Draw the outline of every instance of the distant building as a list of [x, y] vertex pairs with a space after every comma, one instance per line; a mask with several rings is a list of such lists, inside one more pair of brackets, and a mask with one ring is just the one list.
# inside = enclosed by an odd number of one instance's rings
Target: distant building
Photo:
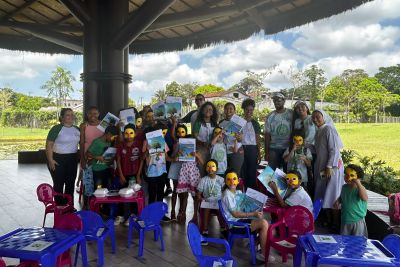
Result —
[[222, 91], [218, 92], [206, 93], [204, 95], [206, 101], [210, 101], [211, 102], [215, 100], [220, 100], [234, 103], [235, 104], [240, 104], [244, 99], [249, 98], [251, 97], [242, 90], [238, 89], [231, 89], [229, 90]]
[[[74, 111], [82, 112], [83, 110], [83, 100], [81, 100], [67, 99], [65, 103], [66, 104], [61, 107], [70, 108]], [[47, 107], [43, 107], [39, 109], [42, 111], [56, 111], [57, 109], [57, 107], [55, 106], [49, 106]]]

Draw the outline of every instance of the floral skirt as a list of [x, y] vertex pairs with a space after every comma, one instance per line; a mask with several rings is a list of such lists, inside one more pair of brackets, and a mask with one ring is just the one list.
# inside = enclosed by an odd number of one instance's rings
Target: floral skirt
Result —
[[181, 167], [179, 175], [177, 188], [176, 190], [178, 194], [181, 193], [189, 192], [194, 196], [196, 192], [198, 183], [199, 183], [201, 176], [198, 168], [196, 162], [184, 162]]

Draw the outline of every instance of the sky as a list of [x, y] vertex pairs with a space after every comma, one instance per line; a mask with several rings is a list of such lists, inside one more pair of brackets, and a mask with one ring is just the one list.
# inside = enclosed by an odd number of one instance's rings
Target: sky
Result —
[[[290, 74], [315, 64], [324, 70], [328, 79], [341, 74], [344, 69], [362, 68], [370, 75], [374, 75], [379, 68], [400, 64], [400, 0], [375, 0], [350, 11], [272, 35], [265, 35], [261, 32], [241, 41], [216, 45], [197, 50], [191, 49], [179, 52], [137, 55], [130, 55], [129, 64], [129, 71], [133, 76], [133, 81], [130, 85], [130, 97], [137, 102], [147, 103], [155, 92], [173, 81], [180, 83], [214, 84], [228, 89], [246, 76], [246, 69], [259, 73], [269, 70], [270, 74], [264, 79], [264, 85], [272, 91], [290, 87]], [[58, 66], [70, 70], [76, 80], [73, 85], [76, 92], [71, 97], [75, 99], [81, 99], [79, 91], [83, 86], [79, 78], [83, 68], [82, 56], [58, 55], [13, 51], [0, 49], [0, 87], [9, 87], [18, 92], [38, 96], [46, 96], [46, 91], [40, 88], [51, 76], [51, 72]]]

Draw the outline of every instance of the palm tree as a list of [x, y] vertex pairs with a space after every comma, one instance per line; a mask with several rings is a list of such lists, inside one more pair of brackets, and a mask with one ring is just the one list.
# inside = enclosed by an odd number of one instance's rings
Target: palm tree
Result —
[[165, 90], [159, 89], [161, 90], [157, 90], [154, 95], [158, 102], [159, 101], [164, 101], [166, 98], [166, 94]]

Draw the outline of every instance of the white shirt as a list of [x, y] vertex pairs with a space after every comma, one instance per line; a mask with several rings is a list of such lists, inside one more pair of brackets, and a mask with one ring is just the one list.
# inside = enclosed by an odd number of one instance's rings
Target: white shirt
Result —
[[251, 121], [248, 121], [243, 128], [243, 133], [242, 144], [245, 145], [257, 145], [256, 141], [256, 137], [255, 132], [253, 125]]
[[69, 154], [76, 153], [78, 148], [78, 146], [80, 139], [80, 131], [75, 127], [67, 127], [63, 126], [54, 142], [53, 150], [55, 153], [62, 154]]
[[292, 192], [288, 198], [286, 198], [285, 203], [289, 205], [290, 206], [294, 206], [298, 205], [302, 206], [306, 208], [312, 213], [313, 213], [313, 205], [312, 201], [310, 197], [303, 187], [300, 186], [299, 188]]

